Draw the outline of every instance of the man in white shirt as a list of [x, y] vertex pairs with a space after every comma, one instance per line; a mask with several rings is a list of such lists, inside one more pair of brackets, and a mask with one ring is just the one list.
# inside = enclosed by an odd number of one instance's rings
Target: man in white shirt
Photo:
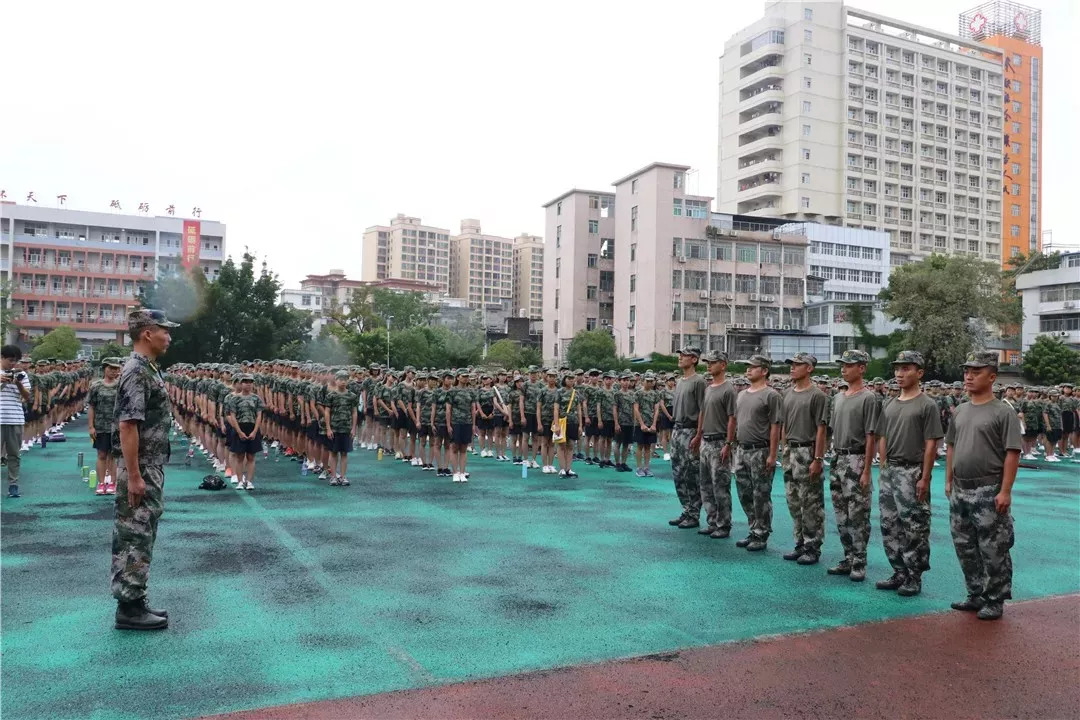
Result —
[[0, 455], [4, 459], [8, 473], [8, 497], [15, 498], [20, 497], [18, 488], [23, 429], [25, 418], [23, 406], [30, 401], [30, 383], [27, 373], [14, 369], [22, 356], [22, 350], [16, 345], [4, 345], [0, 350], [0, 430]]

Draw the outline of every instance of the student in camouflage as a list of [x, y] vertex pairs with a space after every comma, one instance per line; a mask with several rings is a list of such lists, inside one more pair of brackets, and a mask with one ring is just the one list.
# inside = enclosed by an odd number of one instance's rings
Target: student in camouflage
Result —
[[537, 432], [542, 442], [541, 456], [542, 460], [541, 470], [542, 474], [555, 474], [559, 471], [555, 466], [555, 451], [553, 441], [552, 425], [555, 415], [555, 406], [559, 400], [559, 389], [557, 385], [558, 371], [550, 367], [545, 373], [545, 386], [538, 391], [536, 405], [534, 410], [537, 420]]
[[567, 373], [557, 395], [557, 401], [553, 408], [553, 423], [558, 423], [561, 418], [566, 418], [566, 434], [562, 442], [557, 444], [559, 469], [558, 473], [560, 477], [569, 478], [575, 478], [579, 475], [571, 469], [574, 456], [574, 445], [579, 438], [582, 418], [581, 413], [583, 402], [583, 395], [579, 393], [576, 384], [578, 376], [572, 373]]
[[595, 422], [596, 432], [595, 440], [597, 447], [595, 454], [597, 467], [604, 468], [614, 468], [616, 464], [611, 461], [612, 442], [615, 435], [615, 384], [616, 374], [612, 371], [608, 371], [603, 374], [602, 383], [594, 392], [594, 400], [590, 410]]
[[1062, 437], [1063, 428], [1061, 398], [1060, 391], [1055, 388], [1050, 388], [1047, 393], [1047, 399], [1044, 406], [1045, 431], [1044, 458], [1045, 462], [1059, 462], [1057, 455], [1057, 447]]
[[348, 389], [348, 371], [340, 370], [335, 373], [335, 386], [326, 394], [326, 404], [323, 410], [323, 420], [330, 444], [329, 455], [329, 470], [331, 477], [329, 484], [333, 486], [349, 486], [350, 482], [347, 478], [348, 455], [352, 447], [352, 438], [356, 431], [359, 398]]
[[752, 551], [765, 551], [771, 533], [772, 509], [771, 493], [774, 477], [782, 417], [782, 399], [778, 392], [769, 386], [770, 360], [762, 355], [753, 355], [747, 361], [746, 377], [750, 386], [739, 393], [736, 400], [736, 440], [738, 444], [734, 459], [733, 466], [740, 503], [747, 517], [749, 532], [747, 537], [736, 542], [736, 546]]
[[726, 377], [727, 355], [721, 351], [711, 351], [702, 358], [707, 365], [711, 381], [705, 391], [702, 409], [702, 437], [700, 475], [700, 491], [707, 522], [705, 527], [698, 531], [715, 539], [727, 538], [730, 534], [732, 505], [731, 490], [731, 465], [736, 425], [736, 392], [733, 385]]
[[682, 507], [682, 514], [668, 524], [683, 529], [699, 528], [701, 507], [699, 451], [702, 438], [701, 423], [701, 409], [704, 399], [706, 382], [696, 369], [702, 351], [695, 346], [687, 346], [680, 349], [678, 361], [682, 374], [676, 387], [674, 401], [674, 426], [671, 442], [671, 469], [677, 497]]
[[616, 445], [614, 470], [621, 472], [632, 472], [627, 462], [633, 440], [633, 384], [633, 375], [629, 372], [624, 372], [619, 376], [620, 384], [613, 394], [613, 401], [614, 441]]
[[95, 494], [115, 494], [116, 482], [116, 463], [113, 454], [112, 442], [117, 384], [122, 363], [119, 357], [108, 357], [103, 359], [103, 378], [95, 381], [90, 385], [88, 400], [88, 421], [91, 441], [96, 453], [96, 471], [99, 482]]
[[114, 621], [118, 629], [148, 630], [165, 628], [168, 624], [168, 613], [152, 610], [147, 603], [146, 592], [158, 521], [163, 511], [164, 466], [170, 458], [169, 432], [172, 420], [171, 406], [162, 374], [154, 362], [167, 350], [171, 340], [169, 329], [178, 326], [169, 321], [161, 310], [142, 309], [131, 312], [128, 318], [129, 334], [133, 342], [133, 351], [122, 369], [117, 388], [115, 411], [114, 452], [122, 452], [123, 460], [118, 469], [111, 567], [111, 590], [118, 603]]
[[930, 567], [930, 509], [929, 492], [938, 441], [944, 436], [937, 404], [921, 390], [920, 383], [924, 370], [923, 356], [915, 351], [901, 351], [893, 362], [894, 374], [900, 388], [900, 396], [884, 409], [876, 430], [882, 467], [880, 478], [879, 503], [881, 530], [886, 553], [894, 572], [890, 578], [875, 584], [879, 590], [895, 590], [900, 596], [913, 596], [921, 593], [921, 577]]
[[971, 352], [963, 366], [965, 388], [970, 395], [970, 401], [959, 406], [946, 434], [947, 451], [945, 493], [949, 501], [951, 531], [955, 548], [965, 579], [967, 599], [950, 605], [956, 610], [977, 611], [979, 620], [995, 620], [1002, 617], [1004, 602], [1011, 598], [1012, 566], [1010, 550], [1014, 543], [1013, 521], [1010, 514], [1011, 491], [1019, 464], [1021, 442], [1018, 418], [1008, 405], [992, 396], [992, 388], [998, 369], [998, 357], [995, 351]]
[[476, 391], [469, 384], [470, 377], [467, 371], [459, 370], [457, 374], [457, 385], [447, 392], [444, 413], [446, 426], [452, 442], [450, 457], [450, 464], [453, 470], [452, 482], [465, 483], [470, 475], [466, 472], [467, 449], [473, 438], [477, 404], [476, 399]]
[[824, 536], [825, 509], [824, 504], [824, 455], [826, 444], [828, 399], [824, 392], [812, 383], [810, 376], [818, 359], [809, 353], [797, 353], [787, 360], [793, 385], [783, 397], [783, 433], [785, 449], [784, 476], [785, 495], [792, 520], [795, 546], [793, 551], [783, 555], [784, 560], [795, 560], [801, 565], [812, 565], [818, 563]]
[[656, 376], [651, 370], [643, 375], [644, 388], [635, 392], [634, 403], [637, 476], [642, 477], [653, 477], [650, 466], [653, 450], [657, 440], [658, 422], [663, 400], [662, 393], [655, 388]]
[[264, 406], [259, 396], [254, 391], [254, 376], [249, 373], [237, 373], [240, 384], [240, 393], [226, 399], [224, 405], [228, 413], [227, 420], [232, 430], [230, 437], [230, 449], [234, 456], [235, 465], [233, 469], [238, 478], [237, 489], [254, 490], [253, 480], [255, 473], [255, 457], [262, 448], [261, 427]]
[[865, 581], [867, 550], [870, 533], [870, 510], [872, 494], [871, 469], [876, 449], [875, 430], [880, 410], [880, 395], [863, 384], [864, 373], [871, 357], [862, 350], [846, 350], [840, 358], [841, 372], [847, 388], [835, 396], [830, 420], [835, 457], [831, 466], [830, 492], [839, 535], [844, 552], [844, 559], [826, 571], [830, 575], [847, 575], [852, 582]]

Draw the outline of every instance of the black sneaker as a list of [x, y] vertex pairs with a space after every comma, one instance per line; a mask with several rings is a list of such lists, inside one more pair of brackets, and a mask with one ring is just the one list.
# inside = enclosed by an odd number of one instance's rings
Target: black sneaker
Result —
[[570, 478], [578, 478], [579, 476], [577, 473], [571, 470], [567, 470], [567, 477]]
[[876, 588], [880, 590], [898, 590], [905, 582], [907, 578], [906, 574], [900, 571], [895, 571], [891, 577], [882, 581], [878, 581], [875, 585]]
[[910, 575], [905, 581], [897, 590], [898, 595], [906, 597], [912, 597], [921, 593], [921, 578], [916, 575]]
[[987, 602], [977, 613], [977, 618], [981, 620], [997, 620], [1001, 618], [1003, 614], [1003, 603], [999, 602]]
[[746, 547], [747, 551], [754, 552], [764, 551], [767, 547], [767, 541], [759, 539], [752, 539]]
[[986, 604], [985, 600], [981, 597], [975, 596], [968, 596], [964, 601], [951, 603], [950, 607], [955, 610], [969, 612], [976, 612], [982, 609]]
[[736, 547], [741, 548], [746, 548], [753, 539], [751, 535], [746, 537], [735, 542]]
[[20, 497], [18, 485], [16, 484], [9, 484], [8, 497], [11, 498], [18, 498]]
[[853, 569], [850, 564], [846, 559], [841, 561], [836, 565], [827, 569], [827, 574], [836, 576], [849, 575]]
[[799, 559], [804, 553], [804, 549], [801, 545], [797, 545], [793, 551], [783, 554], [783, 559], [789, 561], [795, 561]]

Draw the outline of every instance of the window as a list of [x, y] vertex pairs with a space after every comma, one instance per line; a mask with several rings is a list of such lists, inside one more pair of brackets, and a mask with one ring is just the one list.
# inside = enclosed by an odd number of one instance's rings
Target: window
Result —
[[596, 268], [598, 264], [598, 254], [588, 254], [587, 259], [587, 267], [592, 268]]
[[[560, 290], [556, 288], [554, 298], [554, 304], [555, 310], [559, 308]], [[557, 332], [557, 323], [554, 331]]]
[[1011, 125], [1011, 130], [1013, 133], [1017, 133], [1021, 132], [1021, 124], [1018, 122], [1012, 122]]
[[638, 207], [634, 205], [631, 209], [631, 230], [632, 232], [637, 230]]
[[807, 100], [802, 102], [802, 113], [810, 113], [812, 106], [812, 102]]
[[614, 290], [614, 271], [600, 271], [600, 290], [602, 291], [609, 292]]
[[301, 299], [302, 300], [302, 304], [303, 306], [307, 306], [311, 305], [311, 296], [309, 295], [303, 295]]
[[557, 216], [561, 216], [562, 203], [561, 201], [556, 204], [556, 212]]
[[600, 257], [603, 259], [614, 259], [614, 238], [601, 238], [601, 248]]
[[637, 178], [631, 181], [631, 190], [632, 194], [637, 194], [638, 182]]
[[1021, 112], [1022, 108], [1021, 102], [1017, 101], [1012, 101], [1012, 108], [1013, 112], [1017, 113]]
[[673, 216], [682, 216], [682, 200], [676, 197], [673, 201]]
[[555, 268], [555, 277], [559, 279], [560, 275], [561, 259], [556, 257]]
[[598, 226], [598, 220], [588, 220], [588, 230], [589, 234], [597, 234], [599, 229]]
[[804, 29], [804, 42], [811, 42], [813, 37], [812, 29]]
[[1021, 166], [1017, 163], [1011, 163], [1010, 168], [1012, 176], [1018, 176], [1021, 172]]
[[590, 317], [586, 319], [586, 330], [590, 331], [595, 330], [596, 326], [596, 318]]
[[813, 20], [813, 8], [804, 8], [804, 20], [809, 21]]
[[636, 292], [636, 275], [631, 273], [629, 281], [629, 286], [630, 292]]
[[1010, 194], [1014, 196], [1020, 196], [1020, 188], [1019, 184], [1013, 183], [1010, 188]]
[[1020, 233], [1020, 229], [1018, 225], [1010, 225], [1010, 237], [1019, 237]]
[[587, 296], [586, 296], [588, 300], [594, 300], [598, 297], [597, 293], [598, 287], [590, 284], [587, 288]]
[[803, 160], [809, 161], [810, 159], [810, 149], [808, 148], [802, 148], [802, 156]]
[[806, 196], [801, 196], [801, 207], [804, 209], [810, 209], [810, 198]]
[[804, 64], [808, 66], [812, 65], [812, 55], [809, 53], [804, 53]]
[[632, 327], [636, 320], [636, 306], [632, 304], [629, 308], [629, 323]]
[[1015, 66], [1022, 66], [1022, 57], [1018, 54], [1013, 54], [1012, 59], [1012, 64]]
[[556, 246], [557, 248], [561, 246], [561, 225], [558, 225], [556, 229]]
[[589, 195], [589, 208], [594, 210], [600, 208], [600, 203], [599, 196], [595, 195]]
[[804, 137], [809, 137], [811, 134], [811, 125], [807, 124], [802, 124], [802, 133]]
[[675, 172], [673, 176], [673, 189], [682, 189], [684, 185], [684, 173], [680, 172]]
[[804, 184], [808, 184], [810, 181], [810, 174], [808, 173], [801, 173], [801, 183]]
[[812, 85], [812, 78], [805, 76], [803, 78], [803, 85], [804, 89], [811, 89]]
[[1011, 215], [1015, 217], [1019, 217], [1021, 209], [1019, 204], [1011, 204]]
[[736, 292], [745, 293], [757, 293], [757, 277], [753, 275], [747, 275], [737, 274], [735, 280], [735, 286]]
[[1021, 146], [1019, 142], [1010, 142], [1010, 149], [1011, 153], [1015, 154], [1019, 154], [1021, 151]]
[[632, 262], [636, 261], [636, 243], [630, 244], [630, 261]]
[[737, 247], [737, 256], [738, 262], [742, 262], [757, 263], [757, 249], [756, 245], [750, 244], [739, 243]]

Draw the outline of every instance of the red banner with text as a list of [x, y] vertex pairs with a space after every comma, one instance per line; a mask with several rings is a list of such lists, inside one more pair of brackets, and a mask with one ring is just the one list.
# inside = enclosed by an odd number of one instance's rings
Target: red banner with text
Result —
[[197, 266], [199, 262], [201, 242], [200, 225], [200, 221], [190, 220], [183, 220], [183, 232], [181, 246], [181, 259], [183, 267], [187, 269]]

